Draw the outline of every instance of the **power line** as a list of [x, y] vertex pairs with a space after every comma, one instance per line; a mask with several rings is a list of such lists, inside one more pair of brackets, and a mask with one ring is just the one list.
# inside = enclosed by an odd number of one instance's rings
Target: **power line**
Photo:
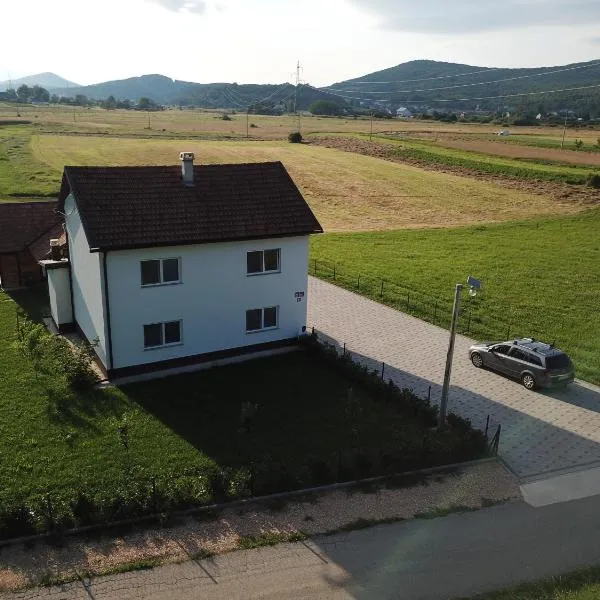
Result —
[[459, 77], [473, 75], [473, 74], [488, 73], [492, 71], [503, 70], [499, 68], [486, 68], [486, 69], [451, 75], [445, 75], [441, 76], [412, 79], [388, 81], [358, 81], [348, 80], [347, 83], [358, 84], [376, 84], [399, 83], [417, 82], [422, 81], [437, 80], [447, 78]]
[[[415, 89], [403, 90], [371, 91], [361, 90], [361, 93], [372, 95], [378, 94], [383, 95], [402, 93], [407, 93], [426, 92], [443, 90], [499, 83], [549, 75], [557, 73], [591, 67], [600, 66], [600, 62], [597, 63], [574, 67], [559, 69], [545, 72], [519, 76], [495, 80], [446, 86], [434, 88]], [[340, 89], [329, 86], [325, 89], [335, 92], [357, 92], [360, 90], [346, 89]], [[398, 82], [376, 82], [379, 83], [400, 83]], [[356, 82], [359, 83], [371, 83], [369, 82]]]
[[[582, 90], [587, 89], [600, 88], [600, 83], [595, 85], [583, 86], [568, 88], [538, 91], [491, 96], [444, 99], [434, 99], [430, 98], [419, 100], [402, 100], [403, 103], [422, 104], [430, 102], [458, 102], [478, 100], [497, 99], [526, 96], [557, 93], [564, 92]], [[336, 93], [330, 93], [333, 97], [336, 95], [343, 98], [371, 102], [375, 99], [358, 96], [352, 96]], [[318, 90], [324, 93], [329, 93], [324, 90]]]

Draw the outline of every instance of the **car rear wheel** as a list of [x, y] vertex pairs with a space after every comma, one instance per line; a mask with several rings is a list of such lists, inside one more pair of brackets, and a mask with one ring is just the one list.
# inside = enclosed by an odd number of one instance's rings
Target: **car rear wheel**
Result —
[[534, 378], [531, 374], [527, 373], [526, 373], [521, 376], [521, 380], [522, 384], [526, 389], [530, 390], [534, 390], [536, 386], [536, 383]]
[[483, 360], [481, 354], [477, 352], [473, 352], [471, 356], [471, 361], [474, 366], [480, 369], [483, 365]]

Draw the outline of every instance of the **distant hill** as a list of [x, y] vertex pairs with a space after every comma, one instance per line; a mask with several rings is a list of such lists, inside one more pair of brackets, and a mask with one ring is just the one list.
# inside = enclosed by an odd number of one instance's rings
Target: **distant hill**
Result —
[[522, 108], [546, 112], [564, 110], [593, 113], [600, 116], [600, 87], [563, 92], [547, 93], [553, 90], [560, 90], [568, 88], [600, 85], [600, 59], [592, 61], [552, 67], [528, 68], [488, 68], [462, 64], [423, 60], [412, 61], [356, 78], [339, 82], [322, 89], [340, 95], [352, 104], [378, 102], [411, 107], [427, 106], [435, 108], [482, 109], [495, 109], [499, 107], [515, 110]]
[[17, 89], [20, 85], [25, 85], [29, 86], [38, 85], [50, 91], [53, 91], [58, 88], [68, 88], [79, 87], [79, 84], [69, 81], [53, 73], [47, 72], [15, 79], [10, 81], [4, 81], [0, 82], [0, 91], [6, 91], [10, 84], [13, 89]]
[[[261, 101], [267, 106], [291, 106], [295, 93], [295, 87], [289, 83], [260, 85], [256, 84], [219, 83], [202, 84], [171, 79], [162, 75], [153, 74], [74, 88], [62, 88], [52, 90], [56, 95], [73, 96], [81, 94], [95, 100], [103, 100], [111, 96], [118, 100], [128, 99], [135, 102], [145, 96], [158, 104], [169, 105], [177, 104], [192, 105], [208, 108], [225, 108], [242, 110]], [[297, 100], [299, 109], [307, 109], [314, 100], [331, 99], [331, 95], [310, 86], [299, 86]], [[338, 98], [339, 104], [345, 104], [344, 99]]]

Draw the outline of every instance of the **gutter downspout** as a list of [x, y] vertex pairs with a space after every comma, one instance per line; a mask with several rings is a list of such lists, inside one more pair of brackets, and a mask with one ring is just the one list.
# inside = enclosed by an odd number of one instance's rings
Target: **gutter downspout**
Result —
[[107, 371], [110, 371], [113, 367], [113, 360], [112, 337], [110, 314], [109, 294], [107, 270], [107, 251], [103, 251], [103, 264], [104, 286], [105, 311], [106, 315], [107, 339], [108, 360]]

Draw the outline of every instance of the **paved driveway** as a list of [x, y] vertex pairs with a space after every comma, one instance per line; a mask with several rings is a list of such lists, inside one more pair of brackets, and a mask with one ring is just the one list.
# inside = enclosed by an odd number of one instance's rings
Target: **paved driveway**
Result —
[[[600, 464], [600, 388], [579, 381], [562, 390], [545, 393], [527, 391], [519, 383], [471, 365], [466, 352], [473, 340], [457, 335], [449, 398], [449, 410], [470, 419], [476, 427], [484, 428], [488, 414], [492, 432], [501, 423], [500, 455], [523, 481]], [[338, 287], [311, 277], [309, 281], [308, 324], [340, 344], [346, 343], [347, 347], [375, 368], [381, 368], [381, 361], [385, 362], [385, 377], [426, 397], [430, 390], [432, 401], [439, 402], [449, 337], [448, 331], [367, 299]]]

